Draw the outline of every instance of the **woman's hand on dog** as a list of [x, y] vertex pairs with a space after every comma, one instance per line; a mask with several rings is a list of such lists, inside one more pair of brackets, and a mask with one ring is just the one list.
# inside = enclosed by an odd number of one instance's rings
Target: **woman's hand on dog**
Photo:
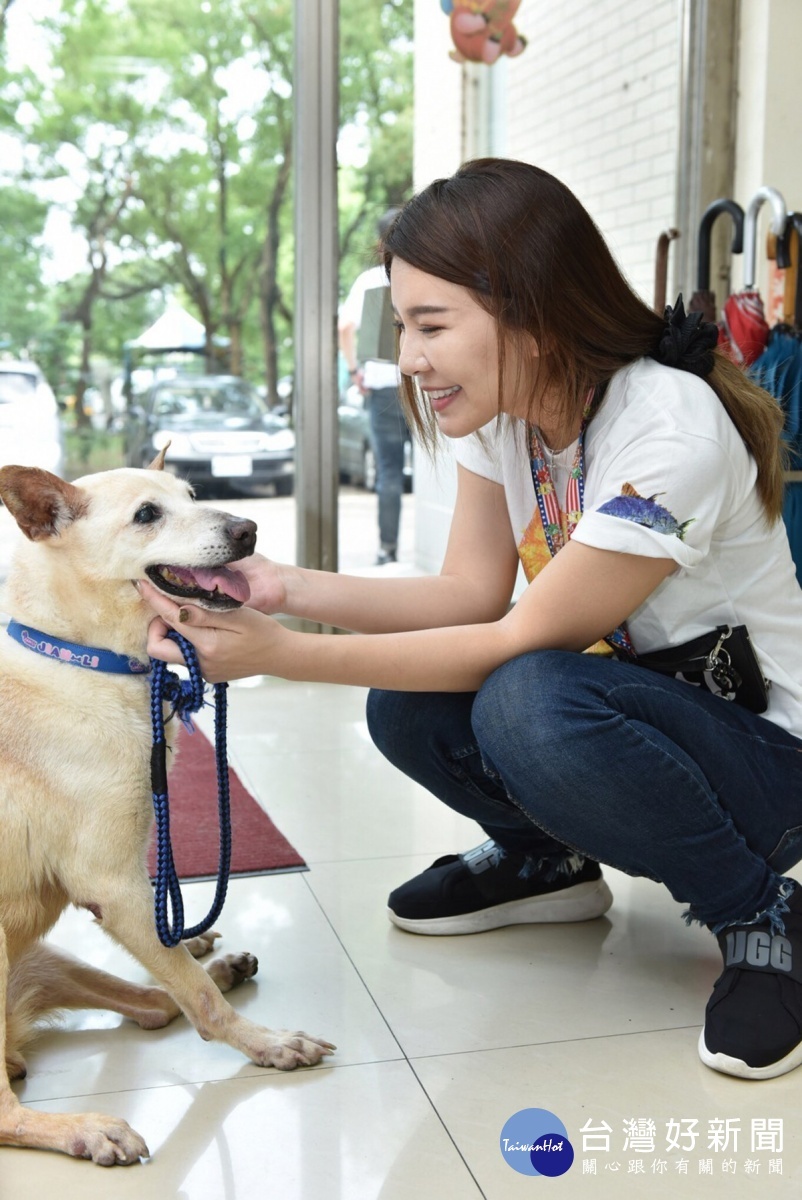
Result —
[[248, 557], [231, 564], [232, 568], [245, 576], [250, 589], [250, 596], [246, 606], [262, 613], [269, 614], [286, 611], [287, 597], [287, 588], [282, 566], [268, 559], [260, 554], [256, 553]]
[[184, 663], [180, 649], [167, 635], [172, 629], [177, 631], [195, 646], [203, 676], [210, 683], [223, 682], [259, 674], [282, 674], [278, 661], [288, 632], [276, 621], [251, 606], [220, 612], [207, 611], [187, 602], [180, 604], [173, 602], [145, 580], [139, 580], [137, 586], [143, 598], [157, 614], [149, 626], [147, 651], [151, 657], [176, 665]]

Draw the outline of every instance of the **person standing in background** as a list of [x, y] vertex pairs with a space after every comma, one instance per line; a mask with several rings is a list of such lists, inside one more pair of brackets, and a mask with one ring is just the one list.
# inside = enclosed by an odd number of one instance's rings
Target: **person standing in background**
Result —
[[[399, 372], [395, 363], [370, 359], [360, 364], [357, 357], [357, 340], [366, 292], [379, 287], [390, 287], [384, 266], [377, 265], [362, 272], [354, 282], [341, 310], [338, 327], [340, 348], [346, 360], [350, 382], [356, 384], [366, 398], [377, 474], [376, 488], [378, 499], [379, 548], [377, 566], [397, 561], [397, 552], [403, 488], [404, 444], [409, 435], [399, 396]], [[380, 244], [401, 209], [391, 208], [378, 220], [377, 229]]]

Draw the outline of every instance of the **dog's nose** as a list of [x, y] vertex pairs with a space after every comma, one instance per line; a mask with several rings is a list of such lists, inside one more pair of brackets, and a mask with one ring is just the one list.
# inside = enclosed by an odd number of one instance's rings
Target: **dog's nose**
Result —
[[230, 521], [227, 526], [227, 533], [232, 542], [236, 543], [242, 550], [242, 557], [245, 557], [253, 552], [256, 544], [257, 526], [254, 521], [246, 519], [235, 519]]

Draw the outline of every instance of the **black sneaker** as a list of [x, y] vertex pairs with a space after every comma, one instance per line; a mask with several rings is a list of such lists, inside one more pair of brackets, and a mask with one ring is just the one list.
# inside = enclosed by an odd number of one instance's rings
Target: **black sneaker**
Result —
[[698, 1044], [700, 1058], [707, 1066], [727, 1074], [749, 1079], [769, 1079], [791, 1071], [802, 1063], [802, 888], [797, 886], [786, 900], [790, 910], [783, 915], [785, 934], [772, 933], [769, 921], [758, 924], [729, 926], [717, 935], [724, 959], [724, 971], [716, 982], [706, 1010], [705, 1025]]
[[524, 858], [505, 854], [492, 840], [467, 853], [439, 858], [429, 869], [391, 892], [388, 903], [388, 916], [395, 925], [408, 932], [432, 935], [471, 934], [520, 923], [567, 922], [588, 920], [603, 915], [612, 904], [612, 895], [602, 877], [598, 863], [587, 859], [577, 872], [546, 882], [536, 875], [524, 879], [519, 876]]

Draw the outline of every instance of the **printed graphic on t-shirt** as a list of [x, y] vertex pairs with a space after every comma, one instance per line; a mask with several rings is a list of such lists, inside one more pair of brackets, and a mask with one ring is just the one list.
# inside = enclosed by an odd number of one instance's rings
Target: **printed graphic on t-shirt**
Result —
[[625, 483], [619, 496], [601, 505], [597, 512], [627, 520], [668, 536], [675, 535], [683, 542], [688, 527], [696, 518], [690, 518], [680, 524], [669, 510], [657, 502], [657, 496], [663, 493], [656, 493], [648, 498], [641, 496], [631, 484]]

